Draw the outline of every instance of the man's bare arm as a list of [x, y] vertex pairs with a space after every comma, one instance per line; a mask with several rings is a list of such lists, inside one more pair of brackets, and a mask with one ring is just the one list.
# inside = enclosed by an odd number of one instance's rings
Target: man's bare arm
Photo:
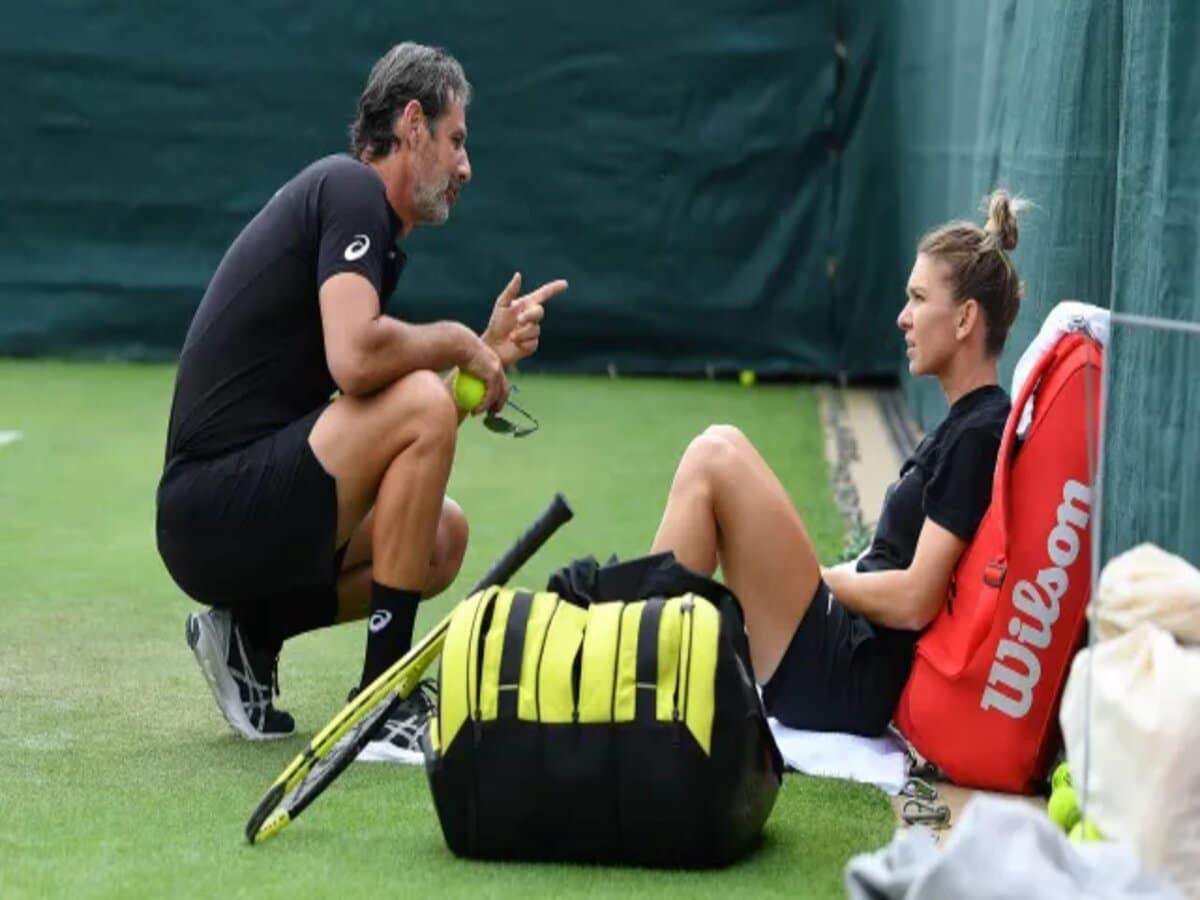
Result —
[[502, 368], [494, 354], [471, 329], [457, 322], [440, 322], [423, 325], [410, 324], [382, 314], [377, 293], [368, 280], [354, 273], [342, 273], [325, 280], [319, 291], [326, 358], [334, 381], [345, 395], [364, 395], [372, 393], [414, 371], [425, 369], [440, 371], [459, 366], [481, 377], [488, 386], [488, 399], [492, 403], [507, 390]]

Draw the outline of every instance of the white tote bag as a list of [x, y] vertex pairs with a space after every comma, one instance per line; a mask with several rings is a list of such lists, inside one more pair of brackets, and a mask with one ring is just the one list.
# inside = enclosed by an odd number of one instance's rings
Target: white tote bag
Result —
[[[1076, 656], [1065, 690], [1059, 717], [1077, 790], [1082, 791], [1085, 745], [1090, 733], [1087, 813], [1103, 835], [1132, 846], [1148, 867], [1169, 876], [1187, 896], [1200, 896], [1200, 648], [1181, 643], [1169, 629], [1177, 629], [1184, 641], [1200, 634], [1200, 579], [1200, 573], [1183, 561], [1146, 544], [1113, 560], [1105, 569], [1098, 592], [1098, 633], [1109, 636]], [[1089, 659], [1092, 680], [1089, 718], [1087, 684]]]
[[1114, 558], [1105, 568], [1098, 587], [1098, 599], [1094, 604], [1097, 639], [1103, 641], [1131, 630], [1142, 622], [1151, 622], [1171, 633], [1182, 644], [1200, 645], [1200, 571], [1181, 558], [1147, 543]]

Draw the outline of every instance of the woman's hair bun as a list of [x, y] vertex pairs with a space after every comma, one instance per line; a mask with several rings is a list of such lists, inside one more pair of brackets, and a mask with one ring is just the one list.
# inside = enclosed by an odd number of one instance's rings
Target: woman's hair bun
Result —
[[1021, 198], [1010, 195], [1007, 190], [997, 189], [987, 196], [984, 203], [987, 219], [984, 229], [985, 233], [993, 237], [999, 247], [1007, 252], [1017, 248], [1019, 234], [1017, 220], [1017, 213], [1028, 205]]

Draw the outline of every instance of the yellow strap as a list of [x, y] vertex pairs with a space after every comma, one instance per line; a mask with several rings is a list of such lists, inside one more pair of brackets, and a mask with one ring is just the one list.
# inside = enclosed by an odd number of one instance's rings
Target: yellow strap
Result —
[[588, 609], [583, 643], [579, 705], [579, 721], [587, 723], [608, 722], [612, 720], [613, 687], [616, 668], [618, 629], [623, 607], [618, 601], [592, 604]]
[[690, 637], [685, 639], [687, 652], [685, 719], [687, 727], [706, 754], [710, 754], [715, 698], [715, 682], [720, 624], [720, 617], [716, 607], [702, 597], [686, 595], [692, 602], [690, 627], [685, 617], [683, 627], [689, 631]]
[[492, 621], [486, 635], [482, 637], [484, 644], [483, 666], [480, 675], [480, 718], [484, 720], [495, 720], [497, 716], [499, 676], [505, 631], [515, 592], [509, 590], [501, 591], [494, 604]]
[[[596, 603], [585, 611], [546, 592], [533, 597], [524, 643], [518, 699], [518, 717], [529, 722], [539, 720], [549, 723], [570, 723], [575, 704], [571, 685], [575, 660], [581, 653], [578, 711], [580, 723], [625, 722], [635, 719], [638, 634], [645, 601]], [[494, 588], [466, 600], [452, 616], [442, 657], [441, 694], [431, 737], [435, 748], [445, 753], [471, 714], [475, 694], [468, 686], [480, 679], [480, 711], [483, 718], [496, 719], [500, 658], [514, 591]], [[720, 617], [716, 607], [700, 596], [688, 595], [667, 601], [660, 618], [655, 713], [658, 720], [671, 721], [677, 691], [684, 723], [705, 753], [711, 753]], [[495, 604], [487, 634], [477, 633], [488, 604]], [[478, 641], [484, 649], [481, 671], [476, 673]]]
[[518, 691], [517, 718], [528, 721], [537, 721], [536, 694], [537, 678], [537, 668], [548, 626], [556, 605], [561, 603], [556, 594], [543, 592], [534, 595], [526, 628]]
[[617, 722], [634, 721], [636, 708], [636, 680], [638, 635], [641, 617], [646, 605], [645, 601], [635, 601], [625, 605], [621, 615], [620, 644], [618, 649], [614, 705], [612, 721]]
[[547, 723], [565, 723], [573, 721], [574, 703], [572, 670], [583, 641], [584, 629], [588, 619], [587, 611], [566, 601], [560, 601], [548, 627], [538, 675], [538, 703], [541, 721]]
[[473, 644], [472, 638], [481, 605], [491, 600], [497, 591], [494, 587], [466, 599], [454, 613], [447, 634], [442, 654], [439, 699], [439, 714], [437, 722], [440, 729], [438, 745], [448, 749], [470, 713], [468, 695], [468, 688], [474, 654], [469, 651]]
[[676, 685], [679, 675], [681, 628], [682, 615], [680, 598], [675, 598], [668, 601], [663, 609], [659, 624], [656, 708], [656, 719], [669, 722], [673, 717]]

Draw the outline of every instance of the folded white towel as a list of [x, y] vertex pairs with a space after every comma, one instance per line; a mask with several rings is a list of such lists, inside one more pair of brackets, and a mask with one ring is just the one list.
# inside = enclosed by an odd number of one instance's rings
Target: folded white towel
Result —
[[874, 785], [893, 795], [899, 794], [906, 781], [907, 759], [903, 743], [891, 734], [876, 738], [868, 738], [850, 734], [806, 731], [787, 728], [771, 717], [769, 723], [786, 765], [790, 768], [808, 774], [846, 779]]

